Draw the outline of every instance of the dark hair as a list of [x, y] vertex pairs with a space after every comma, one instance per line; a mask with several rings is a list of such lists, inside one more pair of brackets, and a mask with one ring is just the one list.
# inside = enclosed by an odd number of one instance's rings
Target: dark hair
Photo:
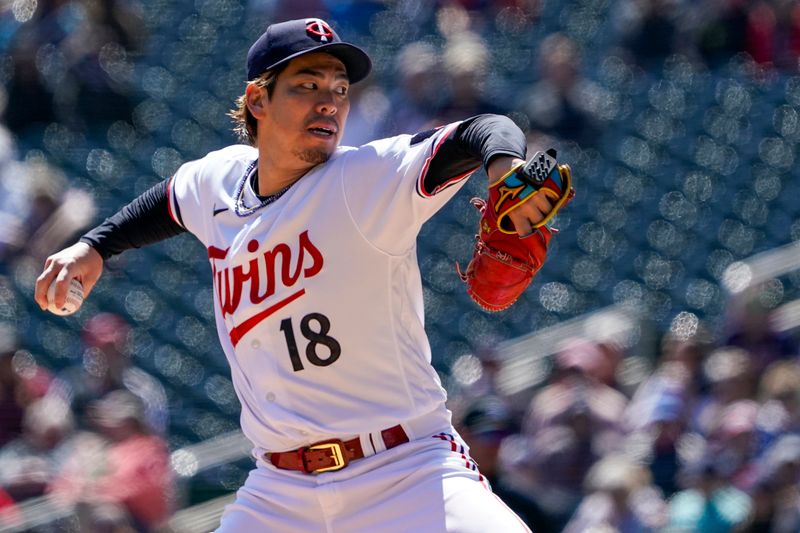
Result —
[[[236, 107], [228, 112], [228, 116], [232, 118], [234, 125], [233, 130], [239, 139], [251, 145], [255, 146], [257, 135], [257, 120], [248, 109], [247, 102], [246, 92], [236, 99]], [[266, 72], [260, 76], [248, 82], [248, 85], [255, 85], [263, 89], [266, 89], [268, 98], [272, 98], [278, 75], [286, 68], [286, 63]]]

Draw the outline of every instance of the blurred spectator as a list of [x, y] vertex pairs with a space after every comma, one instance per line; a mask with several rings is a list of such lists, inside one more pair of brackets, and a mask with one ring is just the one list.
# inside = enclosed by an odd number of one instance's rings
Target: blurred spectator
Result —
[[782, 5], [783, 11], [778, 15], [778, 20], [784, 24], [786, 38], [786, 50], [785, 65], [791, 72], [796, 72], [800, 66], [800, 4], [793, 2], [787, 2]]
[[647, 69], [660, 66], [665, 58], [672, 54], [675, 48], [678, 29], [676, 23], [676, 19], [681, 9], [676, 0], [627, 0], [622, 3], [621, 10], [623, 14], [619, 21], [623, 35], [623, 45], [633, 61], [641, 67]]
[[765, 65], [774, 65], [776, 58], [775, 48], [777, 39], [776, 31], [777, 31], [776, 15], [770, 2], [758, 1], [750, 5], [748, 13], [746, 43], [747, 51], [757, 63]]
[[[16, 347], [13, 345], [4, 347], [0, 356], [0, 446], [10, 441], [19, 435], [22, 430], [23, 407], [19, 402], [16, 391], [20, 383], [19, 376], [13, 371], [12, 360]], [[5, 344], [8, 339], [0, 339]]]
[[581, 533], [589, 531], [612, 531], [622, 533], [645, 533], [659, 531], [666, 521], [666, 505], [657, 489], [651, 485], [647, 471], [624, 456], [610, 455], [597, 462], [588, 473], [586, 479], [586, 496], [565, 529], [565, 533]]
[[497, 113], [502, 114], [504, 110], [496, 99], [487, 94], [485, 84], [489, 68], [490, 53], [484, 41], [475, 33], [464, 31], [448, 38], [443, 52], [442, 61], [444, 79], [440, 79], [440, 90], [443, 90], [445, 100], [437, 116], [438, 124], [445, 124], [468, 117], [484, 113]]
[[0, 487], [0, 528], [4, 528], [6, 527], [11, 528], [17, 525], [21, 518], [19, 511], [14, 501], [8, 493]]
[[798, 354], [797, 342], [789, 335], [775, 330], [773, 322], [773, 311], [765, 305], [759, 298], [760, 288], [756, 287], [731, 300], [726, 309], [726, 336], [723, 340], [724, 344], [741, 348], [745, 350], [750, 354], [754, 373], [759, 374], [772, 363], [780, 359], [784, 359]]
[[525, 109], [531, 122], [531, 126], [545, 133], [563, 140], [572, 140], [584, 146], [593, 146], [597, 140], [598, 134], [591, 111], [591, 105], [602, 99], [600, 87], [581, 76], [581, 61], [578, 46], [568, 37], [557, 32], [546, 37], [538, 49], [539, 78], [525, 97]]
[[689, 408], [683, 404], [688, 403], [688, 384], [691, 378], [685, 367], [674, 361], [663, 361], [649, 377], [639, 385], [627, 407], [624, 419], [624, 423], [627, 431], [635, 431], [645, 428], [660, 416], [664, 416], [668, 410], [661, 402], [674, 402], [674, 406], [681, 405], [684, 410]]
[[516, 488], [501, 474], [500, 451], [503, 440], [515, 432], [515, 423], [503, 400], [487, 395], [481, 399], [473, 402], [468, 408], [458, 428], [470, 448], [470, 455], [480, 467], [481, 474], [485, 476], [495, 493], [533, 530], [539, 533], [555, 532], [556, 530], [534, 500], [523, 491]]
[[174, 498], [168, 448], [163, 439], [150, 433], [145, 422], [144, 406], [139, 398], [128, 391], [116, 390], [90, 405], [90, 417], [99, 434], [108, 441], [108, 448], [95, 459], [96, 470], [89, 474], [66, 461], [74, 467], [65, 469], [53, 485], [53, 495], [82, 505], [80, 516], [88, 525], [88, 530], [94, 531], [100, 528], [97, 523], [125, 524], [127, 516], [135, 531], [154, 531], [165, 523], [171, 512]]
[[754, 375], [749, 354], [743, 349], [732, 347], [725, 347], [717, 349], [710, 353], [703, 365], [703, 370], [705, 377], [709, 384], [709, 391], [697, 402], [691, 422], [692, 429], [706, 436], [710, 435], [718, 422], [723, 411], [736, 401], [754, 397]]
[[657, 405], [665, 395], [679, 397], [683, 411], [688, 413], [696, 401], [704, 385], [701, 364], [706, 354], [707, 346], [698, 339], [681, 340], [667, 333], [663, 339], [661, 345], [661, 354], [658, 366], [637, 388], [626, 410], [625, 425], [630, 432], [641, 429], [653, 421], [653, 415]]
[[717, 67], [725, 63], [737, 53], [746, 51], [748, 18], [746, 0], [721, 0], [720, 2], [701, 4], [701, 8], [707, 11], [702, 18], [703, 22], [699, 29], [698, 42], [698, 50], [705, 63], [712, 67]]
[[7, 268], [11, 262], [20, 257], [30, 257], [38, 263], [43, 261], [53, 248], [64, 243], [92, 220], [95, 212], [94, 200], [87, 192], [69, 187], [66, 177], [61, 170], [47, 163], [42, 155], [37, 154], [22, 162], [12, 161], [5, 164], [0, 163], [0, 219], [0, 264]]
[[751, 491], [754, 508], [754, 519], [749, 531], [767, 531], [773, 533], [793, 533], [800, 530], [800, 435], [787, 435], [780, 438], [766, 453], [759, 463], [758, 480]]
[[714, 421], [712, 432], [708, 440], [709, 449], [715, 456], [718, 471], [736, 487], [745, 490], [752, 486], [755, 480], [756, 471], [755, 466], [755, 459], [758, 449], [756, 426], [758, 410], [758, 404], [751, 400], [739, 400], [725, 407]]
[[599, 381], [597, 371], [604, 358], [597, 345], [589, 341], [577, 339], [566, 343], [556, 356], [556, 365], [550, 383], [533, 397], [523, 426], [524, 433], [530, 437], [531, 443], [526, 463], [529, 470], [530, 493], [558, 527], [562, 528], [581, 500], [584, 477], [597, 459], [619, 447], [622, 437], [622, 416], [627, 400], [621, 393]]
[[[717, 67], [724, 64], [732, 57], [739, 53], [745, 52], [757, 63], [765, 66], [782, 65], [791, 54], [789, 47], [783, 43], [790, 41], [792, 29], [790, 9], [778, 2], [762, 1], [747, 2], [742, 0], [725, 0], [719, 4], [711, 2], [702, 3], [699, 9], [704, 12], [698, 38], [698, 49], [701, 56], [710, 67]], [[781, 25], [779, 25], [779, 12], [775, 9], [782, 9], [781, 13]]]
[[672, 533], [694, 532], [713, 533], [725, 533], [743, 530], [747, 526], [752, 510], [752, 501], [748, 495], [732, 486], [719, 469], [719, 462], [712, 457], [703, 457], [685, 468], [683, 475], [687, 488], [676, 494], [669, 502], [669, 521], [665, 531]]
[[79, 22], [64, 44], [65, 53], [71, 65], [71, 70], [77, 85], [77, 94], [75, 99], [76, 113], [80, 120], [94, 125], [129, 119], [133, 110], [130, 84], [133, 67], [127, 56], [137, 54], [144, 44], [145, 28], [142, 18], [142, 6], [138, 1], [122, 0], [108, 0], [101, 2], [81, 0], [75, 8], [83, 12]]
[[83, 417], [89, 403], [114, 390], [127, 390], [140, 398], [144, 405], [146, 422], [152, 430], [162, 434], [166, 431], [168, 420], [168, 407], [165, 389], [159, 381], [148, 373], [132, 364], [128, 350], [127, 340], [130, 327], [120, 316], [110, 313], [99, 313], [86, 322], [83, 331], [83, 339], [86, 349], [83, 355], [82, 365], [69, 368], [59, 374], [47, 394], [58, 397], [70, 404], [77, 415]]
[[440, 59], [437, 51], [432, 44], [420, 40], [404, 46], [397, 55], [395, 62], [396, 79], [389, 97], [389, 114], [383, 135], [393, 135], [405, 133], [411, 134], [440, 125], [431, 118], [442, 106], [442, 96], [439, 83]]
[[71, 438], [74, 425], [73, 418], [68, 406], [56, 399], [46, 398], [35, 401], [26, 408], [23, 425], [24, 431], [21, 437], [0, 448], [0, 484], [11, 496], [16, 501], [22, 501], [29, 498], [43, 495], [66, 459], [75, 443]]
[[761, 403], [758, 416], [759, 443], [760, 449], [771, 445], [776, 439], [785, 434], [790, 433], [800, 434], [800, 365], [795, 361], [779, 361], [769, 366], [761, 377], [759, 385], [759, 399]]
[[663, 494], [668, 497], [678, 491], [678, 484], [677, 473], [681, 466], [681, 457], [679, 451], [679, 444], [687, 426], [687, 411], [685, 400], [679, 390], [664, 390], [656, 396], [652, 411], [646, 416], [643, 427], [632, 433], [629, 440], [644, 457], [644, 461], [649, 469], [654, 485], [658, 487]]
[[26, 162], [14, 161], [7, 161], [0, 174], [0, 190], [3, 194], [0, 200], [0, 218], [3, 223], [0, 227], [0, 263], [8, 263], [18, 254], [25, 251], [31, 236], [56, 210], [62, 193], [66, 185], [66, 178], [62, 172], [41, 160]]
[[656, 370], [640, 384], [627, 407], [625, 415], [625, 425], [630, 433], [627, 442], [643, 455], [643, 460], [649, 468], [655, 485], [668, 497], [678, 490], [678, 473], [682, 465], [679, 450], [681, 439], [688, 433], [690, 416], [699, 397], [702, 386], [702, 371], [701, 364], [708, 347], [702, 337], [682, 338], [671, 332], [664, 336], [661, 344], [662, 354]]
[[594, 377], [598, 382], [618, 390], [617, 376], [617, 372], [624, 356], [622, 347], [612, 340], [606, 340], [604, 341], [596, 341], [596, 346], [600, 353], [600, 356], [597, 361], [593, 373]]
[[90, 531], [93, 533], [137, 533], [150, 531], [143, 527], [136, 527], [124, 506], [119, 505], [112, 503], [102, 503], [98, 501], [90, 502], [78, 502], [75, 508], [75, 515], [82, 531]]
[[627, 403], [627, 398], [620, 392], [600, 381], [607, 373], [608, 357], [596, 342], [582, 339], [573, 339], [564, 343], [555, 357], [555, 364], [550, 384], [540, 391], [531, 401], [525, 426], [527, 433], [534, 434], [538, 429], [557, 424], [579, 411], [583, 411], [590, 416], [594, 431], [621, 433], [621, 415]]
[[680, 336], [671, 331], [664, 335], [661, 344], [661, 359], [666, 363], [674, 363], [674, 370], [679, 373], [689, 396], [694, 397], [702, 391], [707, 385], [704, 380], [705, 376], [702, 371], [702, 364], [712, 347], [710, 334], [706, 332], [704, 328], [699, 328], [697, 333], [688, 337]]
[[524, 402], [511, 402], [500, 389], [498, 385], [498, 378], [503, 362], [500, 354], [491, 344], [487, 344], [475, 350], [474, 354], [466, 354], [462, 356], [454, 363], [451, 373], [455, 381], [460, 387], [449, 394], [448, 401], [448, 406], [452, 413], [454, 420], [462, 420], [469, 410], [473, 408], [475, 403], [486, 397], [490, 397], [496, 402], [502, 403], [503, 409], [515, 422], [514, 432], [519, 432], [519, 421], [524, 415], [525, 406]]
[[37, 365], [32, 355], [27, 351], [18, 349], [17, 336], [13, 326], [7, 323], [0, 323], [0, 446], [19, 436], [22, 432], [22, 424], [25, 409], [34, 401], [44, 395], [51, 380], [51, 376], [49, 372]]

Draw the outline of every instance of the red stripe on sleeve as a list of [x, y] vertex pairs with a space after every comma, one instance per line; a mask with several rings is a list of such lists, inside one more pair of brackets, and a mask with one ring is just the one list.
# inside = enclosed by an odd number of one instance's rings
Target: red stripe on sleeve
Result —
[[457, 127], [460, 123], [453, 123], [448, 126], [439, 134], [440, 136], [436, 143], [430, 156], [426, 159], [417, 182], [417, 189], [420, 195], [427, 198], [431, 197], [442, 190], [475, 172], [479, 166], [474, 169], [460, 175], [452, 178], [443, 184], [437, 187], [431, 192], [425, 190], [424, 185], [424, 180], [427, 174], [431, 161], [436, 155], [441, 146]]
[[175, 214], [173, 206], [173, 202], [177, 202], [174, 196], [173, 184], [174, 180], [174, 176], [169, 179], [167, 183], [167, 192], [168, 200], [167, 204], [170, 217], [181, 227], [185, 229], [183, 225]]

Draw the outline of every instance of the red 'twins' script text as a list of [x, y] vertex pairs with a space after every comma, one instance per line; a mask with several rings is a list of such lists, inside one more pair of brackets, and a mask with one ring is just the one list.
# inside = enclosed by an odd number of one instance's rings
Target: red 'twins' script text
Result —
[[[280, 243], [270, 249], [256, 255], [246, 263], [218, 269], [215, 260], [222, 260], [226, 258], [230, 247], [224, 250], [211, 246], [207, 250], [211, 260], [214, 283], [221, 309], [222, 317], [233, 314], [240, 305], [245, 283], [249, 286], [249, 304], [258, 305], [275, 293], [277, 280], [286, 288], [294, 286], [301, 277], [310, 278], [319, 273], [323, 265], [323, 256], [311, 241], [306, 230], [298, 236], [299, 245], [294, 253], [288, 244]], [[253, 254], [260, 251], [259, 241], [252, 240], [247, 243], [247, 251]]]

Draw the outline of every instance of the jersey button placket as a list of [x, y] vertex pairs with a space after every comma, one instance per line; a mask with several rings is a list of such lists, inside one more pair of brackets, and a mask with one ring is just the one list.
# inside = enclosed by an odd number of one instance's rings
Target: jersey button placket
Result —
[[[259, 350], [261, 347], [261, 343], [259, 339], [253, 339], [250, 343], [251, 348], [254, 350]], [[265, 396], [266, 400], [271, 403], [275, 402], [276, 398], [276, 394], [270, 391]]]

